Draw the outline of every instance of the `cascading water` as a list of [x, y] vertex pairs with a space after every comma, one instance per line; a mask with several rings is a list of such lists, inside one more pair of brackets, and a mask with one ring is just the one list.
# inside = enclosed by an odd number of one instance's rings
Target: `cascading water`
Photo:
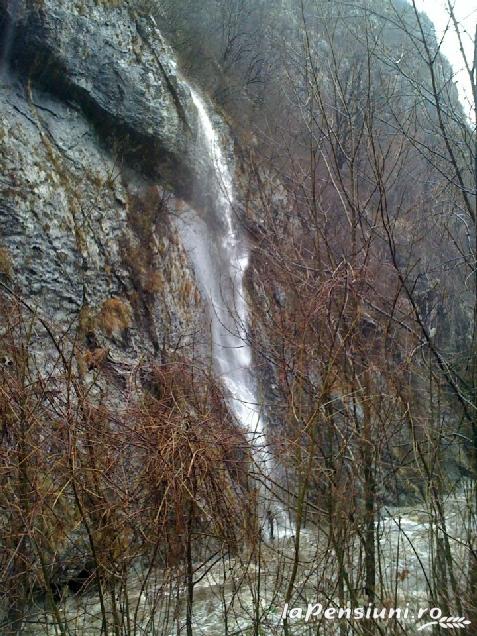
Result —
[[6, 74], [13, 46], [15, 34], [15, 23], [19, 10], [19, 0], [10, 0], [7, 4], [7, 13], [9, 17], [7, 18], [5, 27], [1, 33], [0, 46], [0, 78], [3, 78]]
[[[208, 303], [211, 323], [212, 352], [215, 368], [227, 390], [229, 406], [238, 421], [246, 430], [253, 449], [255, 462], [263, 477], [271, 474], [273, 462], [266, 445], [265, 426], [256, 394], [255, 384], [251, 368], [252, 355], [246, 336], [248, 311], [244, 291], [243, 279], [248, 263], [248, 248], [238, 229], [233, 210], [234, 194], [232, 171], [221, 145], [218, 132], [214, 126], [203, 99], [194, 89], [190, 88], [191, 96], [198, 113], [198, 127], [197, 150], [200, 159], [211, 176], [206, 179], [211, 190], [207, 195], [215, 197], [215, 203], [209, 206], [208, 217], [205, 221], [192, 211], [178, 220], [177, 224], [182, 241], [193, 264], [197, 281]], [[275, 503], [265, 503], [267, 498], [264, 492], [264, 518], [271, 538], [288, 534], [288, 522], [284, 511]]]

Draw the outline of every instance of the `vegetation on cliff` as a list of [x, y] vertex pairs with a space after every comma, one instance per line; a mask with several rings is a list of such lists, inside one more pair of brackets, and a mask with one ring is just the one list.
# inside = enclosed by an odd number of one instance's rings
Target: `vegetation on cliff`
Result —
[[[307, 624], [277, 619], [277, 609], [311, 594], [339, 607], [372, 603], [379, 607], [420, 600], [449, 614], [477, 619], [477, 218], [477, 60], [461, 52], [473, 101], [470, 117], [459, 101], [453, 75], [431, 23], [410, 1], [177, 0], [114, 2], [46, 0], [0, 5], [6, 36], [17, 28], [0, 89], [6, 97], [0, 111], [0, 547], [1, 633], [199, 634], [202, 622], [217, 634], [406, 634], [416, 628], [400, 620]], [[226, 120], [235, 144], [236, 176], [234, 210], [252, 249], [246, 287], [252, 322], [247, 334], [269, 431], [267, 450], [275, 467], [272, 477], [255, 462], [240, 422], [235, 422], [210, 357], [208, 312], [174, 227], [174, 218], [192, 205], [205, 219], [215, 200], [195, 148], [197, 119], [184, 77], [203, 88]], [[275, 543], [260, 501], [270, 495], [291, 520], [291, 537]], [[425, 541], [390, 507], [414, 502], [424, 517]], [[215, 581], [215, 625], [210, 627], [201, 597], [202, 581]], [[449, 29], [469, 39], [448, 3]]]

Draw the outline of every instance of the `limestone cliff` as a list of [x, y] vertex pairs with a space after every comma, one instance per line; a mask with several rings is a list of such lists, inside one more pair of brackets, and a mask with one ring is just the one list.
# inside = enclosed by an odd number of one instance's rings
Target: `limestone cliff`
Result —
[[192, 197], [195, 159], [192, 151], [196, 116], [187, 86], [179, 78], [174, 58], [151, 19], [137, 14], [125, 4], [47, 0], [43, 2], [0, 3], [0, 14], [5, 44], [1, 83], [0, 120], [1, 169], [0, 198], [0, 239], [4, 263], [2, 281], [62, 330], [79, 323], [85, 343], [92, 350], [102, 345], [114, 348], [120, 359], [132, 361], [144, 352], [157, 356], [165, 348], [176, 345], [181, 333], [192, 328], [191, 307], [197, 306], [198, 296], [185, 255], [169, 223], [168, 214], [177, 205], [175, 196]]

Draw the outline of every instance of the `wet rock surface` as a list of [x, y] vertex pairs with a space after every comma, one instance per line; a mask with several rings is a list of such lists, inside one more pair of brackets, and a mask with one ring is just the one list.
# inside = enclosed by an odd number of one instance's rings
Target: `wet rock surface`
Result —
[[146, 352], [157, 356], [160, 349], [176, 341], [190, 325], [190, 300], [198, 298], [185, 255], [168, 222], [169, 211], [176, 208], [176, 196], [190, 197], [194, 180], [194, 134], [196, 114], [187, 85], [180, 79], [173, 55], [149, 15], [139, 15], [131, 4], [84, 1], [49, 0], [43, 1], [0, 1], [0, 27], [4, 44], [1, 51], [0, 112], [1, 179], [0, 184], [0, 245], [4, 259], [3, 280], [57, 324], [64, 326], [79, 318], [100, 316], [104, 303], [119, 297], [130, 320], [118, 333], [89, 334], [88, 347], [109, 346], [126, 360]]
[[121, 154], [130, 165], [152, 178], [168, 182], [179, 192], [187, 194], [194, 169], [189, 147], [195, 125], [195, 110], [191, 106], [189, 90], [177, 75], [175, 62], [152, 17], [139, 15], [128, 4], [98, 3], [91, 1], [46, 0], [40, 3], [26, 1], [14, 4], [4, 1], [0, 6], [0, 19], [6, 37], [14, 33], [8, 53], [14, 66], [65, 101], [77, 103], [96, 126], [99, 137], [109, 142], [113, 139]]

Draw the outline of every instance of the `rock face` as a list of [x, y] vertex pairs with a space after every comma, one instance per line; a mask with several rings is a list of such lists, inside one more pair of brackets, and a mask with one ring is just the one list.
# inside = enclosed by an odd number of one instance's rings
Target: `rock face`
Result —
[[157, 354], [165, 347], [175, 345], [191, 327], [198, 294], [184, 253], [168, 220], [168, 211], [177, 205], [176, 195], [189, 196], [194, 182], [193, 133], [196, 116], [187, 86], [178, 78], [173, 57], [152, 22], [128, 9], [83, 1], [49, 0], [42, 2], [0, 2], [0, 16], [4, 29], [4, 42], [14, 33], [8, 53], [11, 67], [1, 76], [0, 125], [0, 278], [57, 324], [65, 326], [77, 320], [90, 349], [106, 344], [125, 360], [146, 352]]
[[[143, 395], [162, 396], [166, 379], [153, 373], [176, 357], [194, 355], [209, 337], [200, 295], [171, 217], [195, 200], [194, 186], [204, 169], [195, 154], [196, 114], [187, 84], [179, 77], [172, 54], [151, 21], [134, 13], [127, 3], [57, 0], [13, 2], [0, 1], [0, 27], [5, 45], [0, 52], [0, 381], [20, 368], [10, 350], [23, 345], [15, 329], [24, 322], [35, 334], [28, 342], [27, 355], [34, 383], [45, 377], [52, 400], [74, 381], [78, 401], [87, 395], [92, 405], [106, 404], [120, 419], [133, 401], [139, 410]], [[84, 530], [66, 529], [66, 544], [55, 543], [51, 575], [55, 585], [79, 582], [89, 563]], [[18, 622], [22, 609], [8, 600], [7, 621]], [[74, 368], [74, 380], [57, 361], [66, 355]], [[4, 310], [21, 305], [21, 319]], [[60, 358], [53, 342], [61, 342]], [[50, 410], [46, 419], [49, 423], [55, 418]], [[24, 585], [36, 590], [36, 581]], [[0, 624], [4, 620], [0, 598]], [[69, 498], [66, 509], [74, 507]], [[221, 432], [226, 418], [220, 419]]]
[[193, 174], [193, 158], [190, 153], [192, 133], [195, 128], [195, 111], [191, 105], [189, 89], [178, 77], [174, 59], [156, 27], [153, 18], [139, 15], [126, 3], [98, 3], [91, 0], [53, 0], [10, 2], [3, 0], [0, 6], [0, 13], [6, 34], [13, 28], [15, 33], [9, 53], [13, 66], [49, 89], [63, 101], [77, 103], [96, 127], [103, 140], [114, 138], [122, 156], [131, 165], [148, 176], [168, 183], [183, 194], [187, 194]]

